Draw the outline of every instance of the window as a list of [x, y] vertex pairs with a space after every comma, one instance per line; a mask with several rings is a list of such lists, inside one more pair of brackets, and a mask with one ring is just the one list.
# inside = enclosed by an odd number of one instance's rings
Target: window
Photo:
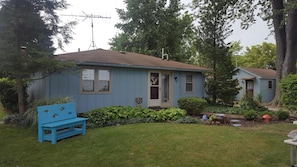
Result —
[[81, 90], [84, 93], [108, 93], [112, 90], [110, 90], [110, 86], [111, 82], [110, 81], [110, 77], [111, 71], [107, 69], [83, 69], [82, 71]]
[[186, 77], [186, 92], [193, 92], [193, 75], [189, 74], [187, 74]]
[[272, 89], [272, 81], [268, 81], [268, 88], [271, 89]]

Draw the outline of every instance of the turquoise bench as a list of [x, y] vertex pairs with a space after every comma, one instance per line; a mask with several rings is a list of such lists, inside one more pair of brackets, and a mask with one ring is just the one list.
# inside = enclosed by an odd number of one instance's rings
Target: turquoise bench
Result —
[[37, 107], [38, 115], [38, 141], [42, 143], [42, 142], [47, 141], [51, 141], [52, 144], [56, 144], [58, 140], [81, 134], [84, 135], [86, 134], [86, 122], [87, 118], [81, 118], [77, 117], [76, 108], [75, 104], [73, 103], [66, 103], [62, 104], [57, 104], [53, 105], [39, 106]]

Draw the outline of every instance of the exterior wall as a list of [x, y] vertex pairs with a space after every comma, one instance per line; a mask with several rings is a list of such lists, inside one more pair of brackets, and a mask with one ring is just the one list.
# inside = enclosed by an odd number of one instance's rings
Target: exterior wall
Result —
[[27, 90], [29, 96], [28, 101], [34, 101], [36, 99], [40, 99], [45, 97], [45, 93], [46, 79], [41, 79], [42, 75], [40, 73], [36, 73], [33, 77], [34, 80], [31, 82], [30, 83]]
[[254, 84], [254, 88], [253, 97], [255, 100], [260, 94], [262, 97], [262, 102], [269, 102], [274, 98], [275, 94], [275, 79], [270, 79], [271, 82], [272, 80], [272, 87], [270, 90], [268, 87], [268, 83], [269, 79], [263, 79], [250, 74], [245, 72], [246, 71], [239, 70], [239, 72], [232, 78], [237, 78], [239, 82], [239, 86], [242, 88], [239, 92], [240, 93], [236, 96], [235, 100], [239, 100], [244, 96], [246, 91], [246, 86], [245, 88], [246, 81], [244, 80], [242, 80], [242, 78], [255, 77], [254, 81], [253, 79]]
[[[239, 72], [232, 78], [237, 78], [239, 82], [239, 85], [241, 88], [239, 91], [238, 95], [236, 96], [235, 100], [240, 100], [246, 93], [246, 80], [242, 80], [242, 78], [244, 78], [255, 77], [255, 76], [245, 72], [241, 70], [239, 70]], [[257, 78], [256, 78], [254, 79], [253, 80], [254, 85], [253, 90], [254, 88], [253, 92], [253, 96], [255, 99], [260, 92], [260, 80]]]
[[[178, 78], [178, 81], [173, 81], [174, 85], [173, 83], [174, 90], [173, 93], [174, 99], [173, 103], [174, 107], [178, 107], [178, 99], [182, 98], [183, 97], [197, 97], [204, 98], [205, 92], [204, 86], [205, 82], [204, 77], [202, 74], [203, 73], [193, 73], [179, 72], [175, 72], [173, 76], [173, 78], [176, 77]], [[189, 93], [185, 91], [187, 89], [185, 88], [186, 82], [186, 74], [193, 74], [194, 76], [194, 91], [190, 93]]]
[[[273, 79], [262, 79], [261, 82], [260, 86], [262, 98], [262, 102], [271, 102], [275, 96], [276, 85], [276, 81]], [[269, 88], [268, 85], [269, 85], [268, 82], [271, 81], [272, 83], [272, 88]]]
[[[30, 91], [33, 99], [39, 99], [46, 98], [50, 99], [69, 96], [74, 100], [77, 106], [77, 110], [80, 114], [91, 110], [97, 108], [109, 106], [136, 106], [135, 98], [143, 98], [141, 107], [147, 107], [148, 95], [148, 69], [124, 68], [118, 68], [111, 68], [111, 93], [93, 94], [82, 94], [80, 91], [80, 82], [81, 76], [80, 69], [72, 72], [65, 72], [58, 74], [52, 75], [42, 80], [39, 80], [31, 84]], [[179, 98], [188, 96], [193, 97], [203, 97], [204, 93], [204, 78], [201, 73], [194, 73], [194, 93], [185, 93], [185, 72], [172, 72], [173, 94], [173, 106], [177, 107], [177, 101]], [[178, 80], [173, 79], [177, 75]]]

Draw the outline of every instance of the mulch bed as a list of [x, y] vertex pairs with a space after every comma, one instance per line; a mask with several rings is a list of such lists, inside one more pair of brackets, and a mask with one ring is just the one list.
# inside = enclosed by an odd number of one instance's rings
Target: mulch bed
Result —
[[[246, 127], [251, 127], [266, 124], [271, 124], [283, 122], [291, 123], [295, 120], [297, 120], [297, 118], [296, 117], [292, 117], [289, 119], [284, 121], [274, 120], [273, 119], [271, 120], [267, 123], [265, 123], [262, 119], [258, 119], [253, 121], [249, 121], [245, 120], [244, 116], [243, 115], [229, 114], [225, 114], [225, 116], [227, 119], [227, 123], [223, 123], [217, 122], [213, 124], [218, 125], [224, 125], [231, 126], [230, 121], [231, 120], [233, 119], [241, 121], [240, 122], [241, 126]], [[208, 117], [213, 114], [217, 114], [215, 113], [207, 112], [203, 112], [199, 115], [207, 115]], [[208, 124], [207, 121], [206, 124]]]

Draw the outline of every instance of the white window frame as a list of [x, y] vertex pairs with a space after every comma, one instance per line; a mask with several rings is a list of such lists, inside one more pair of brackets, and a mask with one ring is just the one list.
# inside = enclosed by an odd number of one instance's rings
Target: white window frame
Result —
[[[193, 74], [187, 73], [189, 74], [185, 74], [185, 92], [188, 93], [193, 93], [194, 91], [194, 74]], [[192, 86], [191, 91], [188, 91], [187, 88], [187, 84], [191, 84]], [[191, 80], [192, 78], [191, 82], [188, 82], [187, 80], [187, 76], [191, 76]]]
[[[110, 94], [112, 91], [112, 86], [111, 88], [112, 82], [111, 80], [112, 70], [108, 68], [102, 68], [86, 67], [82, 67], [81, 69], [80, 86], [80, 93], [85, 94]], [[108, 90], [106, 91], [100, 91], [99, 88], [100, 87], [99, 84], [100, 83], [99, 78], [100, 78], [99, 73], [100, 70], [104, 71], [108, 71], [109, 72], [108, 81], [107, 79], [108, 85]], [[93, 90], [91, 91], [84, 91], [83, 88], [83, 78], [85, 78], [85, 80], [93, 80]], [[83, 71], [86, 70], [93, 70], [93, 75], [92, 72], [86, 73], [83, 76]]]

